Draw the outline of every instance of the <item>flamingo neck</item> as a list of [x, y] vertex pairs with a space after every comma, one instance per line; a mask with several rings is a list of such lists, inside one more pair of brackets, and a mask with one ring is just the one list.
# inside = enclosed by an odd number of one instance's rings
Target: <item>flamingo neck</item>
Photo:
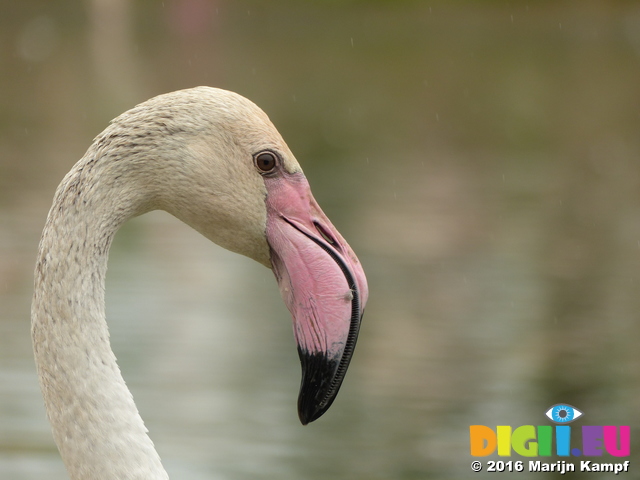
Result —
[[36, 363], [48, 417], [52, 426], [54, 438], [71, 479], [169, 479], [160, 460], [123, 378], [110, 345], [104, 305], [104, 289], [109, 247], [118, 228], [129, 218], [150, 209], [146, 198], [134, 189], [119, 188], [120, 177], [96, 166], [90, 156], [79, 162], [63, 181], [59, 187], [42, 236], [36, 268], [35, 290], [32, 308], [32, 334]]

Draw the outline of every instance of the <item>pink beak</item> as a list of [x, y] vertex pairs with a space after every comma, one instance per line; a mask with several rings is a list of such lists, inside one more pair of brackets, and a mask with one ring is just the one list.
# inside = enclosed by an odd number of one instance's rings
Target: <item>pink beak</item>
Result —
[[302, 425], [314, 421], [327, 411], [338, 393], [353, 354], [368, 293], [367, 282], [361, 264], [349, 246], [322, 211], [313, 197], [306, 179], [302, 173], [284, 174], [276, 176], [265, 176], [267, 216], [266, 236], [271, 250], [271, 262], [282, 297], [293, 317], [294, 332], [302, 368], [302, 378], [298, 402], [298, 411]]

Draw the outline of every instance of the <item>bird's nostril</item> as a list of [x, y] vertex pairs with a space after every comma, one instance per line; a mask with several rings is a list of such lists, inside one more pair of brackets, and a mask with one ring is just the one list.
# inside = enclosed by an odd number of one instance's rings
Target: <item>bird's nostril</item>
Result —
[[334, 239], [324, 228], [320, 223], [314, 221], [314, 225], [324, 240], [328, 243], [333, 246], [337, 246], [337, 242]]

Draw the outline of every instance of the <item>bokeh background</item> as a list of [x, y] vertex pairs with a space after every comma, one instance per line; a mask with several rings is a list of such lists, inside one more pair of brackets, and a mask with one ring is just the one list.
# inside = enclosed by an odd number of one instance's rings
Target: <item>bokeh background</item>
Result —
[[[0, 479], [67, 479], [46, 420], [31, 354], [29, 308], [37, 243], [56, 185], [112, 117], [153, 95], [198, 85], [221, 86], [249, 97], [268, 113], [305, 169], [317, 200], [362, 259], [371, 291], [358, 348], [340, 395], [327, 415], [311, 426], [299, 426], [295, 406], [300, 373], [288, 315], [269, 270], [213, 245], [165, 213], [151, 213], [126, 224], [113, 245], [107, 284], [107, 310], [114, 350], [154, 441], [173, 479], [458, 479], [490, 476], [470, 472], [468, 425], [547, 425], [544, 413], [554, 403], [568, 402], [586, 414], [576, 425], [632, 425], [632, 453], [640, 436], [640, 3], [606, 1], [420, 1], [2, 0], [0, 4]], [[625, 478], [640, 478], [640, 467], [635, 464]], [[592, 473], [571, 478], [611, 478]]]

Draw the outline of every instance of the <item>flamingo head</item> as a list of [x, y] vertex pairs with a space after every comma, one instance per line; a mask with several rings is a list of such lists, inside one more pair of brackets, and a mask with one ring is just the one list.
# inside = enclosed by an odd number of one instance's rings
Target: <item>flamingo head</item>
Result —
[[[169, 175], [156, 167], [155, 202], [221, 246], [252, 258], [273, 270], [283, 299], [293, 318], [293, 328], [302, 367], [302, 378], [298, 402], [299, 417], [303, 425], [316, 420], [330, 407], [338, 392], [353, 354], [368, 293], [367, 281], [362, 266], [353, 251], [316, 202], [300, 166], [282, 138], [264, 112], [247, 99], [231, 92], [205, 87], [201, 87], [156, 97], [124, 115], [143, 116], [153, 110], [152, 122], [162, 122], [165, 162], [170, 162]], [[114, 124], [128, 119], [115, 119]]]

